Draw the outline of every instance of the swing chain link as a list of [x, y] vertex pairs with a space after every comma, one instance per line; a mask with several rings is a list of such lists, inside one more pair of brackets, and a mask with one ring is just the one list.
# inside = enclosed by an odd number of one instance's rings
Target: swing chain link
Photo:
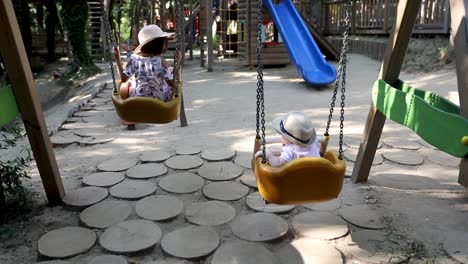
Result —
[[114, 67], [112, 56], [112, 52], [111, 47], [113, 48], [117, 47], [117, 44], [114, 38], [113, 38], [111, 29], [109, 21], [106, 12], [105, 8], [102, 1], [100, 1], [101, 9], [101, 22], [103, 26], [105, 34], [105, 45], [106, 47], [105, 52], [106, 58], [108, 61], [110, 66], [112, 79], [113, 81], [113, 92], [114, 94], [118, 93], [118, 90], [116, 85], [116, 81]]
[[265, 127], [265, 113], [264, 98], [263, 75], [263, 48], [261, 34], [262, 34], [263, 12], [263, 5], [262, 0], [258, 0], [258, 34], [257, 39], [258, 43], [257, 50], [257, 94], [256, 129], [256, 136], [258, 140], [259, 134], [261, 129], [262, 149], [262, 163], [266, 163], [266, 150]]
[[181, 40], [183, 28], [183, 25], [181, 13], [181, 8], [182, 0], [176, 0], [175, 2], [176, 24], [175, 30], [176, 40], [174, 56], [174, 68], [175, 92], [175, 96], [178, 96], [179, 91], [180, 79], [179, 80], [180, 66], [181, 62], [179, 56], [179, 55], [181, 48]]
[[341, 96], [340, 123], [339, 146], [339, 158], [341, 161], [343, 151], [342, 149], [343, 143], [344, 113], [345, 102], [345, 98], [346, 72], [346, 68], [348, 47], [348, 43], [350, 26], [351, 0], [348, 0], [347, 4], [345, 20], [345, 26], [343, 34], [343, 42], [340, 55], [340, 59], [338, 65], [337, 75], [334, 88], [331, 105], [330, 106], [329, 114], [325, 132], [325, 135], [328, 136], [332, 118], [339, 85], [340, 85], [340, 78], [341, 80]]
[[343, 156], [343, 137], [344, 119], [344, 115], [346, 84], [346, 74], [348, 46], [350, 26], [350, 22], [351, 4], [352, 6], [351, 0], [349, 0], [347, 4], [345, 23], [345, 29], [343, 35], [343, 40], [342, 55], [343, 59], [342, 72], [341, 97], [340, 123], [339, 146], [339, 160], [343, 159], [342, 154]]

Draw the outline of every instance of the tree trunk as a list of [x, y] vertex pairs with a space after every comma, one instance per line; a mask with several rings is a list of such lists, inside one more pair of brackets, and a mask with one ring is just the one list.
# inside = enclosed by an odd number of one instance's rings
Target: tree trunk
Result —
[[42, 3], [38, 3], [37, 5], [36, 3], [36, 19], [38, 26], [41, 30], [44, 30], [44, 5]]
[[86, 28], [89, 14], [88, 11], [88, 6], [85, 0], [73, 0], [75, 1], [62, 0], [62, 16], [64, 27], [67, 31], [73, 54], [72, 63], [72, 73], [80, 71], [83, 69], [89, 70], [89, 74], [93, 74], [99, 71], [88, 51], [86, 43]]
[[28, 59], [29, 59], [31, 55], [32, 43], [31, 24], [30, 21], [30, 9], [27, 0], [14, 0], [13, 3], [16, 15], [24, 45], [27, 53]]
[[46, 25], [47, 47], [47, 60], [48, 62], [52, 62], [56, 60], [56, 56], [55, 49], [56, 49], [55, 36], [57, 25], [58, 20], [57, 11], [56, 0], [47, 0], [46, 5], [46, 22], [45, 20]]

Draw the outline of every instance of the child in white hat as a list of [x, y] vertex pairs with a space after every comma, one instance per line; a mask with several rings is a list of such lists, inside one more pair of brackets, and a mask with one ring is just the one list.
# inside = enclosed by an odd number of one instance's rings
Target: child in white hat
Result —
[[[274, 167], [279, 167], [297, 158], [304, 157], [321, 157], [320, 152], [321, 144], [317, 139], [316, 133], [311, 120], [304, 112], [290, 112], [284, 116], [275, 118], [272, 123], [273, 127], [279, 134], [279, 136], [266, 138], [267, 144], [274, 143], [284, 143], [280, 153], [276, 153], [268, 149], [267, 148], [266, 157], [270, 165]], [[262, 156], [262, 151], [257, 151], [255, 154], [255, 158]]]
[[173, 69], [161, 55], [164, 51], [166, 43], [166, 39], [174, 34], [162, 31], [157, 25], [148, 25], [141, 29], [137, 36], [140, 44], [134, 51], [130, 57], [124, 69], [122, 65], [119, 49], [115, 47], [114, 52], [117, 62], [118, 70], [122, 83], [120, 89], [120, 95], [122, 99], [138, 96], [154, 97], [166, 102], [171, 100], [173, 96], [173, 79], [172, 71]]

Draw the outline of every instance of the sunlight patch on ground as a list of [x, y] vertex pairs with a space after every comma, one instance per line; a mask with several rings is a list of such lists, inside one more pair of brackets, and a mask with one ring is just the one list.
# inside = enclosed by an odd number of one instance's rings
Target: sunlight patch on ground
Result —
[[89, 98], [91, 98], [91, 94], [87, 94], [85, 95], [77, 96], [70, 98], [68, 102], [70, 103], [74, 102], [78, 100]]

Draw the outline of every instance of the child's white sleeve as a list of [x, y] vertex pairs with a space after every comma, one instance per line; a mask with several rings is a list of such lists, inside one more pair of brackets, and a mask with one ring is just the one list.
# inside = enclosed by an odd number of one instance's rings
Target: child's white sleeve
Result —
[[265, 140], [266, 142], [266, 144], [268, 144], [281, 143], [282, 141], [281, 142], [282, 137], [280, 135], [276, 135], [274, 136], [266, 136]]

